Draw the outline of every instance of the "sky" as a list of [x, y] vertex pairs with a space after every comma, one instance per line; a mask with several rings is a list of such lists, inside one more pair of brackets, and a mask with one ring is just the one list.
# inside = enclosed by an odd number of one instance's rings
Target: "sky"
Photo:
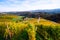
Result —
[[4, 12], [13, 11], [25, 11], [34, 10], [38, 10], [38, 9], [42, 10], [49, 9], [53, 9], [60, 8], [60, 0], [0, 0], [0, 12]]

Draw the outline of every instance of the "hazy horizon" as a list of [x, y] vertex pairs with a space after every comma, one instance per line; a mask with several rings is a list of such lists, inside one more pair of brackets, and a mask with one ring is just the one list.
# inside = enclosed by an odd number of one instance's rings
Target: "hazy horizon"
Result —
[[48, 10], [52, 9], [55, 9], [60, 8], [60, 0], [0, 0], [0, 12], [4, 12], [17, 11], [23, 11], [36, 10], [40, 10], [38, 9], [43, 10], [50, 9]]

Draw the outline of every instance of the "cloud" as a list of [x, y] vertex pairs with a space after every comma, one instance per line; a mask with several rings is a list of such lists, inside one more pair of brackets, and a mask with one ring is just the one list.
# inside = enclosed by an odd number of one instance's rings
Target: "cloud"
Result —
[[60, 1], [60, 0], [7, 0], [0, 2], [0, 8], [1, 10], [0, 11], [22, 11], [31, 10], [44, 9], [51, 9], [60, 8], [60, 3], [59, 5]]

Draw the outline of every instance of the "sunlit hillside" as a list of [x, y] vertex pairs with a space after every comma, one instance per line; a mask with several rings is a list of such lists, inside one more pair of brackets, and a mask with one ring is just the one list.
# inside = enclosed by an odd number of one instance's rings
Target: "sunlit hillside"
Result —
[[[40, 18], [40, 21], [39, 19], [33, 18], [29, 20], [26, 21], [29, 21], [31, 23], [35, 24], [35, 23], [40, 25], [51, 26], [55, 26], [60, 25], [60, 24], [52, 21], [46, 19]], [[38, 19], [39, 20], [39, 24], [38, 21]]]
[[4, 15], [0, 15], [0, 23], [2, 20], [2, 22], [6, 21], [4, 22], [11, 22], [12, 20], [12, 22], [17, 20], [17, 21], [22, 22], [18, 20], [22, 19], [23, 19], [24, 22], [27, 22], [25, 21], [35, 24], [33, 23], [38, 23], [38, 19], [39, 20], [39, 24], [50, 26], [48, 25], [58, 25], [60, 24], [55, 22], [42, 18], [39, 19], [35, 18], [28, 18], [28, 17], [24, 19], [23, 18], [24, 16], [11, 15], [6, 15], [8, 14]]
[[[30, 18], [22, 16], [10, 15], [1, 15], [0, 18], [0, 40], [60, 40], [60, 36], [59, 38], [60, 34], [59, 36], [60, 32], [59, 33], [60, 30], [60, 24], [59, 24], [55, 22], [51, 21], [41, 18]], [[56, 36], [56, 34], [57, 34], [57, 35]]]

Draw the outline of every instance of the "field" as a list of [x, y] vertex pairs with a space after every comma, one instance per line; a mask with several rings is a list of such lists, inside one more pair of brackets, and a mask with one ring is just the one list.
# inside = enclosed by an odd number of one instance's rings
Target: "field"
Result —
[[34, 18], [26, 18], [28, 17], [24, 18], [24, 16], [8, 15], [0, 15], [0, 40], [60, 40], [60, 24], [55, 22], [51, 21], [41, 18], [40, 19]]

